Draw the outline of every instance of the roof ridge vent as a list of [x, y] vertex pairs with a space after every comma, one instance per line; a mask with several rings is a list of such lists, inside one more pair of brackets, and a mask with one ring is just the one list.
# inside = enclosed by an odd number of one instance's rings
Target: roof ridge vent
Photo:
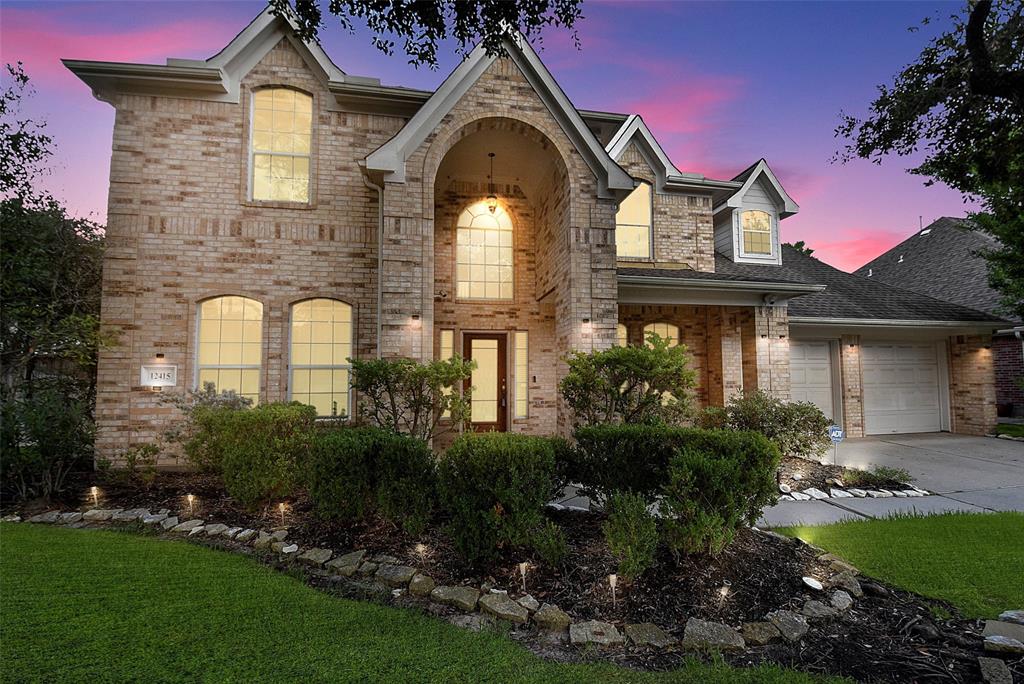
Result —
[[869, 268], [869, 270], [867, 274], [867, 277], [871, 277], [873, 274], [873, 268]]
[[898, 262], [896, 263], [903, 263], [904, 259], [904, 256], [901, 254], [898, 259]]
[[931, 228], [927, 228], [925, 229], [920, 231], [919, 235], [928, 235], [932, 230]]

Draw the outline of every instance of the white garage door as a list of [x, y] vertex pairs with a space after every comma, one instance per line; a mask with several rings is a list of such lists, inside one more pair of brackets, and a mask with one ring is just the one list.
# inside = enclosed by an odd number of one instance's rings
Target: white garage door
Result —
[[791, 396], [794, 401], [811, 402], [818, 406], [827, 417], [834, 419], [832, 377], [830, 344], [826, 341], [793, 341], [791, 348]]
[[863, 344], [862, 356], [865, 429], [866, 434], [910, 433], [939, 431], [941, 427], [937, 349], [934, 344], [892, 343]]

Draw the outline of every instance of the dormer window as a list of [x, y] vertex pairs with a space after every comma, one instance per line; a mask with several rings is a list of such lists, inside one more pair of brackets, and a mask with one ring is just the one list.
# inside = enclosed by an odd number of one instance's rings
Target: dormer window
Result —
[[310, 196], [310, 163], [312, 128], [312, 96], [287, 88], [267, 88], [256, 91], [253, 97], [252, 130], [250, 142], [251, 162], [251, 198], [257, 201], [308, 203]]
[[772, 236], [771, 215], [766, 212], [757, 210], [749, 210], [742, 213], [742, 229], [743, 253], [750, 255], [772, 255]]
[[641, 182], [620, 204], [616, 217], [616, 249], [618, 258], [632, 258], [649, 259], [652, 254], [652, 196], [650, 183]]

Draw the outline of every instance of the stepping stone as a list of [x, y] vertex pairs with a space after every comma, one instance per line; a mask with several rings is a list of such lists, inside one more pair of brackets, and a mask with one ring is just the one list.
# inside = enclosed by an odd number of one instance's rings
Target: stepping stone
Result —
[[153, 525], [162, 522], [168, 518], [168, 513], [158, 513], [156, 514], [151, 514], [144, 516], [141, 520], [143, 524], [149, 525]]
[[525, 624], [529, 618], [529, 611], [518, 603], [512, 600], [505, 594], [492, 593], [481, 597], [479, 603], [482, 612], [496, 618], [519, 624]]
[[809, 488], [804, 490], [803, 489], [803, 493], [817, 500], [829, 499], [829, 495], [823, 491], [819, 489], [815, 488]]
[[741, 635], [748, 646], [762, 646], [781, 638], [781, 634], [778, 628], [770, 622], [749, 622], [743, 624], [741, 628]]
[[793, 492], [791, 495], [794, 500], [801, 501], [806, 501], [811, 499], [810, 496], [801, 492]]
[[839, 610], [847, 610], [852, 606], [853, 600], [849, 593], [843, 590], [835, 590], [830, 597], [830, 602], [833, 607]]
[[203, 521], [198, 519], [193, 519], [180, 523], [170, 530], [174, 533], [180, 533], [189, 532], [194, 529], [203, 525]]
[[408, 586], [409, 582], [416, 573], [416, 569], [408, 566], [389, 564], [380, 564], [375, 574], [375, 580], [391, 588], [404, 588]]
[[83, 517], [83, 513], [79, 512], [70, 512], [61, 514], [60, 518], [60, 522], [64, 524], [72, 524], [81, 521]]
[[541, 604], [531, 595], [528, 594], [517, 599], [517, 603], [527, 609], [531, 614], [537, 611]]
[[986, 620], [984, 626], [983, 636], [1002, 636], [1014, 639], [1024, 643], [1024, 625], [996, 620]]
[[242, 542], [247, 542], [251, 539], [256, 536], [256, 530], [250, 528], [240, 531], [235, 537], [235, 541]]
[[312, 548], [307, 550], [297, 557], [299, 561], [315, 567], [321, 566], [329, 560], [333, 554], [331, 550], [319, 548]]
[[205, 527], [205, 531], [207, 536], [211, 537], [220, 535], [225, 532], [229, 529], [227, 525], [218, 523], [217, 524], [209, 525]]
[[831, 488], [829, 491], [830, 496], [833, 498], [853, 498], [853, 494], [841, 489]]
[[430, 596], [433, 601], [454, 607], [467, 612], [475, 611], [479, 598], [479, 592], [475, 587], [457, 586], [439, 586], [432, 591]]
[[409, 590], [411, 594], [418, 596], [427, 596], [432, 592], [435, 587], [435, 582], [430, 576], [418, 573], [409, 581]]
[[682, 643], [683, 648], [689, 650], [714, 650], [724, 652], [733, 652], [743, 650], [745, 643], [743, 637], [731, 627], [721, 623], [706, 621], [695, 618], [689, 618], [686, 623]]
[[1007, 665], [1004, 661], [996, 658], [983, 657], [979, 657], [978, 662], [982, 677], [982, 681], [986, 684], [1013, 684], [1012, 674]]
[[998, 618], [1001, 621], [1024, 625], [1024, 610], [1009, 610], [1001, 613]]
[[791, 642], [797, 641], [807, 633], [809, 626], [805, 617], [791, 611], [785, 610], [779, 610], [769, 613], [765, 618], [774, 625], [779, 631], [783, 638]]
[[569, 626], [571, 622], [571, 618], [563, 611], [555, 605], [544, 603], [533, 616], [534, 621], [541, 630], [552, 632], [564, 632]]
[[591, 620], [585, 622], [575, 623], [569, 626], [570, 642], [575, 645], [595, 644], [599, 646], [609, 646], [620, 645], [624, 643], [624, 638], [614, 625], [596, 620]]
[[859, 498], [863, 498], [867, 496], [867, 491], [862, 489], [856, 488], [851, 488], [846, 491], [855, 497]]
[[646, 647], [663, 648], [674, 645], [678, 643], [678, 639], [668, 634], [652, 623], [643, 623], [639, 624], [629, 624], [624, 627], [625, 634], [628, 639], [634, 646], [641, 647]]
[[59, 510], [53, 510], [30, 517], [27, 522], [38, 524], [52, 524], [59, 521], [61, 514]]
[[166, 518], [160, 522], [161, 527], [165, 530], [169, 530], [175, 527], [179, 524], [179, 520], [177, 516], [172, 516]]

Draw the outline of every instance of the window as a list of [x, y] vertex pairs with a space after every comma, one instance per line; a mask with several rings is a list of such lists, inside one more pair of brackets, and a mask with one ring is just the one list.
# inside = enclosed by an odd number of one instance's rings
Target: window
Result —
[[669, 323], [659, 322], [646, 325], [643, 330], [645, 343], [650, 346], [647, 340], [649, 334], [653, 333], [668, 341], [670, 348], [679, 345], [679, 331], [678, 327]]
[[528, 333], [524, 331], [516, 331], [514, 339], [515, 398], [515, 418], [528, 418]]
[[314, 406], [319, 416], [350, 416], [349, 393], [350, 388], [349, 375], [351, 366], [348, 360], [352, 355], [352, 306], [332, 299], [318, 298], [295, 303], [292, 308], [290, 354], [290, 399]]
[[623, 347], [628, 346], [628, 330], [626, 325], [620, 323], [617, 326], [617, 339], [616, 341], [618, 346]]
[[310, 158], [312, 123], [312, 96], [286, 88], [272, 88], [255, 91], [253, 98], [251, 147], [251, 192], [253, 200], [261, 200], [309, 203], [310, 185]]
[[464, 299], [479, 299], [484, 300], [513, 299], [513, 229], [510, 217], [500, 204], [492, 214], [485, 202], [479, 202], [468, 207], [460, 216], [457, 223], [456, 246], [456, 265], [457, 297]]
[[620, 205], [616, 217], [616, 244], [617, 256], [621, 258], [651, 258], [652, 210], [652, 201], [651, 184], [642, 181]]
[[742, 217], [743, 252], [747, 254], [766, 255], [772, 255], [771, 216], [765, 211], [744, 211]]
[[[454, 358], [454, 330], [448, 329], [441, 329], [439, 339], [439, 359], [444, 360]], [[442, 388], [443, 394], [448, 395], [452, 393], [452, 386]], [[450, 418], [452, 413], [448, 410], [442, 411], [442, 418]]]
[[233, 391], [257, 403], [259, 399], [262, 343], [262, 318], [263, 308], [260, 302], [239, 296], [223, 296], [201, 302], [199, 309], [197, 378], [199, 389], [204, 387], [212, 382], [218, 392]]

